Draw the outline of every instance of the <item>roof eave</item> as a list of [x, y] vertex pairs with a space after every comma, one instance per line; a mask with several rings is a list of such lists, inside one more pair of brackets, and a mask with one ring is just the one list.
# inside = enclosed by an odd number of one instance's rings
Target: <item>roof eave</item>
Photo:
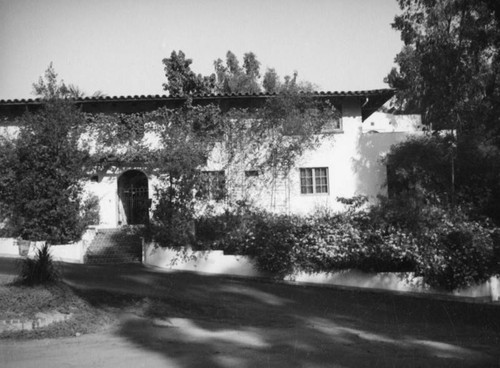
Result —
[[[235, 107], [253, 108], [261, 106], [267, 99], [276, 97], [276, 94], [262, 94], [218, 94], [191, 96], [168, 96], [162, 95], [105, 97], [95, 98], [86, 98], [74, 101], [84, 112], [95, 113], [137, 113], [155, 110], [162, 107], [175, 108], [182, 106], [190, 97], [194, 105], [205, 105], [214, 104], [224, 109]], [[378, 89], [380, 90], [328, 92], [318, 92], [302, 93], [306, 96], [323, 100], [328, 100], [334, 104], [339, 104], [344, 98], [361, 98], [363, 121], [394, 95], [394, 90], [390, 89]], [[35, 111], [43, 105], [43, 101], [39, 99], [32, 100], [0, 100], [0, 116], [9, 118], [20, 116], [27, 111]]]

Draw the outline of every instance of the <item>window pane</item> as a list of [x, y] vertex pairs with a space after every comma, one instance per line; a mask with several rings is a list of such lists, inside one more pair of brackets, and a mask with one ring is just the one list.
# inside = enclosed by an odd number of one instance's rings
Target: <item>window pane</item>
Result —
[[325, 168], [315, 168], [315, 185], [316, 193], [328, 193], [328, 184], [327, 169]]
[[213, 199], [218, 200], [216, 201], [222, 200], [224, 199], [226, 195], [225, 188], [225, 175], [224, 171], [218, 171], [220, 172], [215, 172], [214, 178]]
[[302, 194], [306, 194], [313, 193], [313, 174], [312, 169], [300, 169], [301, 188], [301, 192]]

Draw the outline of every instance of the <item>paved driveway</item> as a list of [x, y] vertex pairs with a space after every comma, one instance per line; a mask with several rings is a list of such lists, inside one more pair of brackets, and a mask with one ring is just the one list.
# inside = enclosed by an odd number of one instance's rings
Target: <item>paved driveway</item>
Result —
[[[307, 287], [233, 278], [195, 275], [190, 273], [156, 271], [137, 264], [114, 266], [63, 265], [64, 281], [80, 290], [99, 290], [105, 293], [130, 293], [142, 296], [142, 301], [150, 311], [148, 318], [123, 312], [120, 325], [104, 333], [64, 339], [18, 342], [0, 341], [0, 367], [35, 367], [46, 366], [89, 367], [297, 367], [500, 367], [500, 305], [437, 300], [391, 293], [338, 288]], [[0, 272], [6, 277], [15, 273], [13, 261], [0, 259]]]

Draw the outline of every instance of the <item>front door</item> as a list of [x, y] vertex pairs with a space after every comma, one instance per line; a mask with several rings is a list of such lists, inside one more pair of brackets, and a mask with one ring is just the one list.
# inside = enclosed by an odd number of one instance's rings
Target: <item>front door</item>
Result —
[[118, 180], [118, 193], [123, 211], [123, 216], [125, 219], [127, 225], [147, 224], [149, 220], [149, 208], [150, 204], [148, 186], [148, 180], [145, 174], [138, 170], [128, 170], [121, 175]]

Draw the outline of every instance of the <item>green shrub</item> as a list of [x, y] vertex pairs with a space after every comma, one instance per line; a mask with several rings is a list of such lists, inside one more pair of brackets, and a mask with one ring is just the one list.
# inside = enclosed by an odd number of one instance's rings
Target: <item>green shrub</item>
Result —
[[178, 191], [172, 187], [156, 187], [157, 204], [153, 213], [153, 218], [147, 229], [150, 234], [145, 238], [153, 240], [161, 246], [179, 248], [194, 245], [194, 221], [192, 204], [179, 195]]
[[455, 219], [454, 222], [443, 221], [435, 230], [420, 238], [419, 256], [417, 268], [417, 274], [423, 276], [424, 282], [435, 289], [453, 290], [463, 288], [485, 281], [495, 272], [495, 252], [491, 233], [487, 228], [476, 222]]
[[472, 221], [457, 207], [449, 209], [431, 204], [404, 203], [403, 198], [394, 198], [365, 209], [361, 208], [362, 201], [343, 202], [350, 206], [345, 213], [335, 214], [323, 213], [307, 217], [280, 215], [253, 211], [249, 209], [224, 213], [216, 216], [202, 218], [197, 223], [197, 238], [211, 245], [207, 249], [217, 249], [230, 250], [233, 254], [248, 255], [253, 258], [258, 269], [279, 278], [298, 272], [328, 272], [345, 269], [356, 269], [368, 272], [413, 272], [422, 277], [426, 284], [437, 289], [452, 290], [469, 286], [487, 280], [491, 275], [500, 273], [500, 231], [493, 232], [486, 224]]
[[425, 198], [433, 201], [437, 200], [444, 201], [449, 195], [452, 187], [451, 178], [450, 153], [453, 147], [454, 136], [427, 135], [411, 136], [406, 140], [392, 147], [385, 160], [388, 170], [388, 189], [390, 194], [411, 193], [415, 199]]
[[54, 263], [49, 251], [49, 245], [45, 244], [44, 246], [37, 250], [34, 259], [26, 258], [21, 261], [21, 266], [18, 280], [20, 284], [32, 286], [30, 285], [53, 283], [60, 279], [59, 273]]
[[402, 231], [384, 232], [367, 227], [361, 223], [366, 222], [365, 213], [348, 213], [335, 215], [313, 216], [303, 218], [296, 216], [281, 216], [266, 214], [260, 217], [256, 222], [250, 244], [247, 244], [247, 254], [253, 256], [259, 270], [273, 274], [277, 277], [282, 277], [299, 271], [310, 272], [330, 272], [336, 270], [353, 268], [373, 272], [391, 272], [412, 271], [415, 267], [414, 255], [416, 244], [415, 239]]
[[263, 215], [258, 218], [255, 224], [255, 229], [252, 247], [249, 247], [248, 254], [254, 258], [258, 269], [263, 272], [272, 274], [276, 277], [281, 278], [294, 272], [300, 264], [297, 260], [299, 253], [299, 242], [300, 236], [304, 228], [298, 217], [284, 216]]
[[235, 206], [226, 209], [223, 213], [215, 214], [209, 209], [206, 214], [195, 221], [196, 248], [201, 249], [206, 249], [223, 250], [225, 254], [248, 254], [247, 249], [252, 241], [252, 237], [255, 226], [255, 221], [262, 214], [250, 207], [247, 203], [238, 201]]

